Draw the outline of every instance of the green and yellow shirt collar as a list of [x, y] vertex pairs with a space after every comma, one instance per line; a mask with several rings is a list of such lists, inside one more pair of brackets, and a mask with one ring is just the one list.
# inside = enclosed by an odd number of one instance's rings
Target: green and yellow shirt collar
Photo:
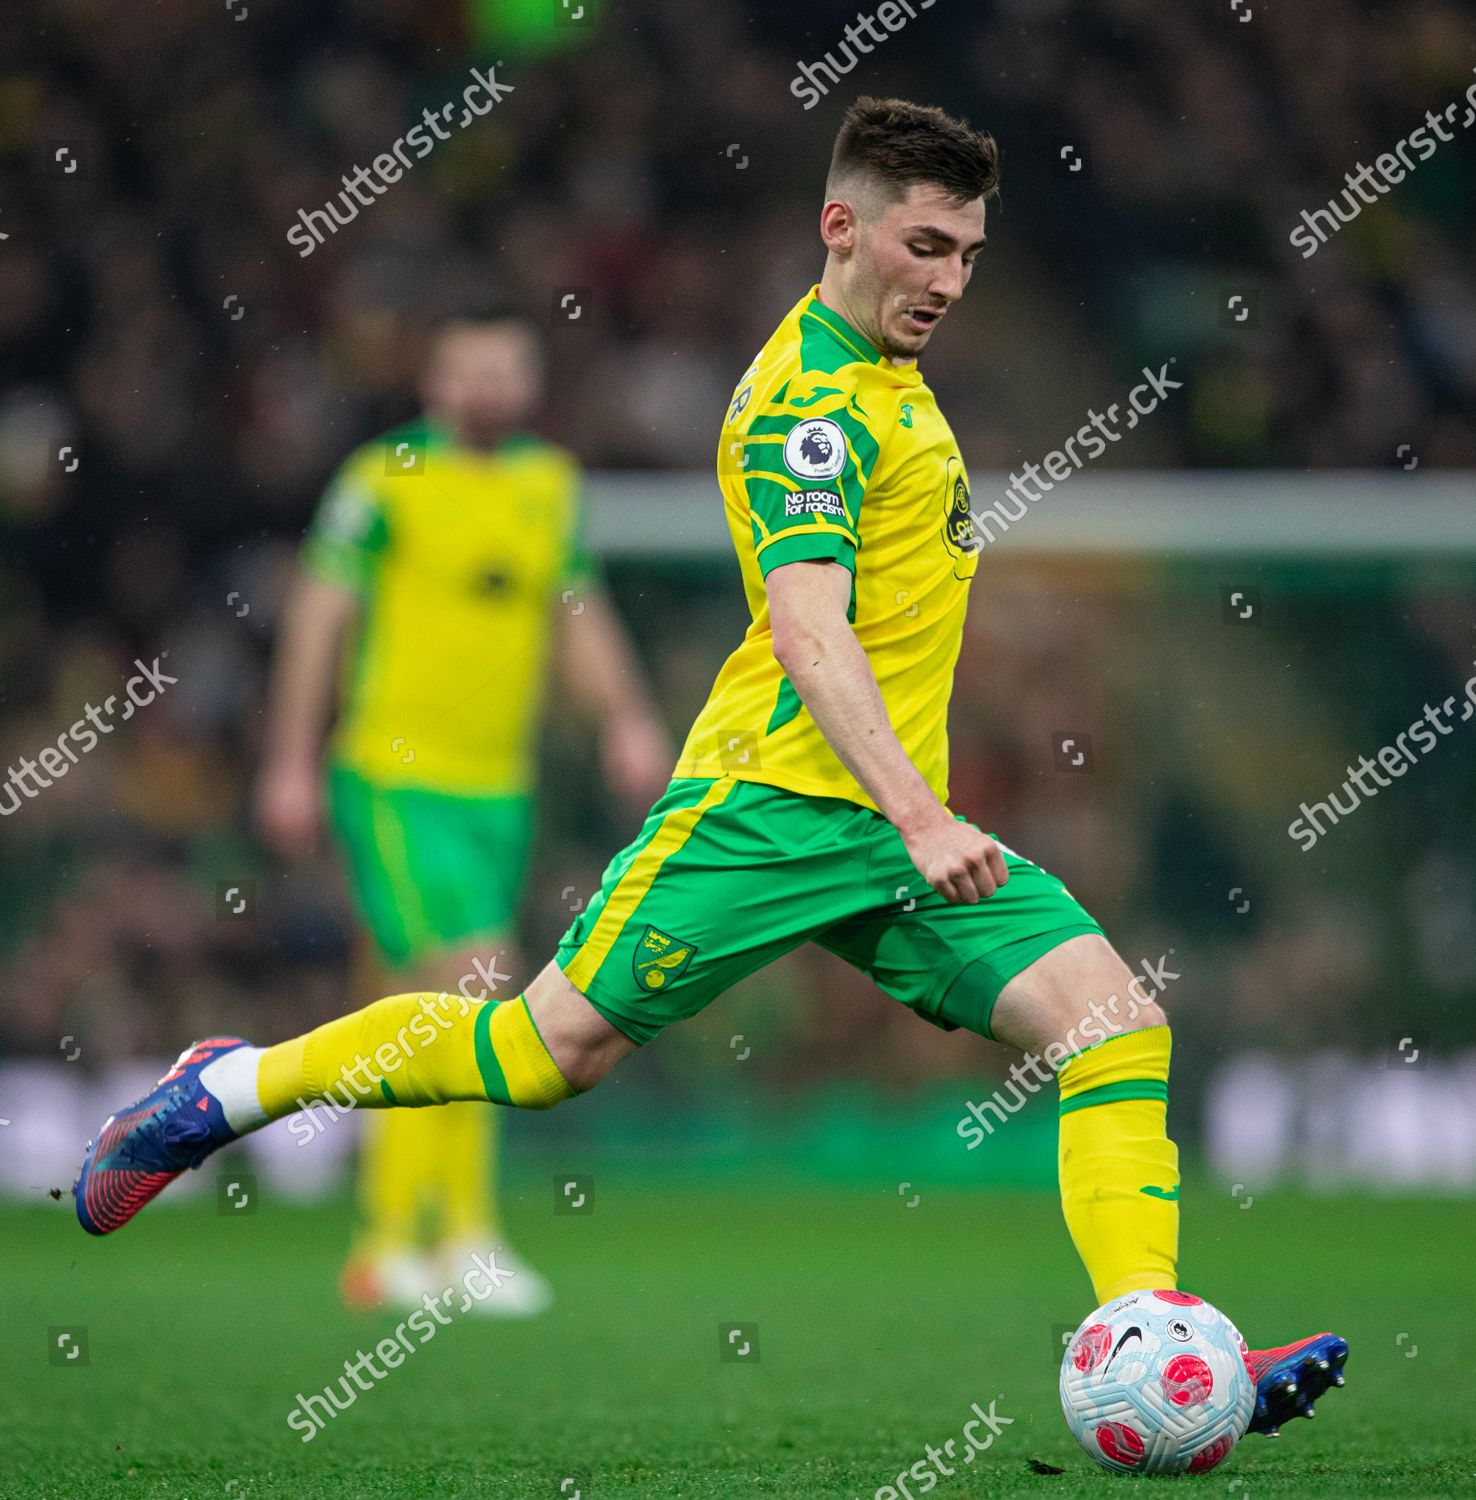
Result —
[[817, 322], [825, 328], [829, 336], [850, 352], [853, 357], [871, 363], [881, 363], [886, 356], [843, 317], [819, 300], [819, 283], [811, 289], [801, 314], [801, 321], [811, 320], [811, 324]]

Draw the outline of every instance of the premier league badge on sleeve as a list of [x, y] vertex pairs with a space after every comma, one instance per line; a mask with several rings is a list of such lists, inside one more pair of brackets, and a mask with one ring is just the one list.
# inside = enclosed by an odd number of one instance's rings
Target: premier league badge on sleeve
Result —
[[836, 422], [827, 418], [817, 418], [802, 422], [792, 429], [784, 443], [784, 462], [790, 472], [801, 478], [815, 480], [833, 479], [841, 474], [847, 462], [847, 450], [844, 432]]

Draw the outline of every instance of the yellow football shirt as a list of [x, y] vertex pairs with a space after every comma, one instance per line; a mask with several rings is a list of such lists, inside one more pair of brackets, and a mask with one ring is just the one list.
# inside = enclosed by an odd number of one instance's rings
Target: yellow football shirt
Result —
[[676, 769], [677, 777], [726, 776], [876, 806], [835, 755], [774, 657], [764, 578], [780, 563], [817, 558], [839, 562], [853, 573], [849, 619], [867, 656], [899, 741], [937, 796], [946, 804], [948, 792], [947, 709], [979, 543], [972, 524], [967, 475], [955, 440], [915, 362], [896, 365], [818, 298], [818, 285], [795, 305], [739, 382], [722, 428], [717, 471], [751, 616], [751, 626], [722, 669], [688, 736]]
[[304, 565], [312, 575], [354, 590], [361, 600], [357, 646], [347, 663], [342, 708], [333, 745], [334, 761], [381, 785], [416, 786], [462, 795], [502, 795], [530, 789], [552, 630], [559, 607], [575, 608], [592, 575], [582, 538], [582, 481], [573, 455], [536, 437], [519, 434], [489, 452], [467, 449], [433, 426], [417, 422], [363, 446], [345, 461], [326, 492], [304, 547]]

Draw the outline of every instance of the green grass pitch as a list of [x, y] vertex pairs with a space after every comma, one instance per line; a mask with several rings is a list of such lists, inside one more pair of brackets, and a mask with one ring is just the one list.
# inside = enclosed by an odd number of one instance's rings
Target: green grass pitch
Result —
[[[0, 1404], [0, 1491], [7, 1499], [167, 1496], [180, 1500], [450, 1497], [868, 1497], [962, 1429], [974, 1401], [1012, 1419], [987, 1453], [930, 1492], [936, 1497], [1125, 1495], [1145, 1483], [1098, 1473], [1071, 1442], [1056, 1405], [1057, 1330], [1088, 1312], [1090, 1297], [1051, 1195], [926, 1191], [909, 1210], [894, 1188], [662, 1186], [607, 1170], [592, 1215], [554, 1216], [548, 1178], [515, 1191], [509, 1211], [519, 1249], [554, 1278], [560, 1299], [553, 1313], [523, 1325], [460, 1317], [305, 1445], [285, 1421], [297, 1392], [320, 1389], [397, 1323], [395, 1315], [350, 1316], [334, 1291], [347, 1220], [343, 1203], [312, 1211], [264, 1201], [256, 1213], [223, 1217], [212, 1200], [152, 1210], [110, 1241], [85, 1238], [63, 1205], [0, 1212], [5, 1398]], [[1249, 1209], [1209, 1191], [1186, 1191], [1184, 1282], [1228, 1310], [1254, 1345], [1331, 1327], [1350, 1336], [1349, 1385], [1276, 1441], [1248, 1437], [1227, 1464], [1201, 1479], [1164, 1481], [1225, 1499], [1476, 1494], [1471, 1422], [1473, 1212], [1469, 1202], [1258, 1197]], [[722, 1362], [719, 1325], [757, 1324], [758, 1362]], [[86, 1328], [86, 1362], [53, 1363], [53, 1328]]]

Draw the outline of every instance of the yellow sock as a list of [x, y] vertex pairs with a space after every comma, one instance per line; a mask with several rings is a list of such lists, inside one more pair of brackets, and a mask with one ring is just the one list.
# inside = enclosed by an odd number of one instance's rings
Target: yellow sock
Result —
[[496, 1239], [498, 1227], [495, 1192], [497, 1139], [501, 1126], [497, 1112], [479, 1103], [459, 1103], [431, 1112], [442, 1128], [436, 1187], [440, 1213], [439, 1235], [443, 1241], [453, 1243]]
[[475, 1004], [447, 994], [413, 993], [386, 998], [262, 1052], [257, 1071], [257, 1095], [269, 1120], [318, 1100], [360, 1107], [422, 1106], [460, 1100], [483, 1100], [529, 1108], [547, 1108], [573, 1095], [538, 1033], [524, 998]]
[[358, 1251], [373, 1258], [412, 1250], [421, 1242], [423, 1222], [428, 1212], [436, 1239], [448, 1243], [497, 1238], [493, 1167], [498, 1115], [483, 1102], [457, 1102], [437, 1108], [374, 1111], [364, 1122], [358, 1172], [361, 1226], [355, 1240]]
[[427, 1148], [433, 1147], [434, 1126], [440, 1110], [398, 1110], [373, 1113], [365, 1122], [361, 1140], [358, 1174], [358, 1196], [363, 1225], [355, 1240], [359, 1251], [373, 1258], [410, 1251], [418, 1244], [428, 1161]]
[[1069, 1059], [1060, 1070], [1059, 1180], [1064, 1216], [1075, 1246], [1091, 1278], [1099, 1305], [1130, 1291], [1176, 1287], [1179, 1180], [1177, 1147], [1166, 1136], [1166, 1106], [1170, 1051], [1170, 1028], [1161, 1025], [1114, 1036]]

